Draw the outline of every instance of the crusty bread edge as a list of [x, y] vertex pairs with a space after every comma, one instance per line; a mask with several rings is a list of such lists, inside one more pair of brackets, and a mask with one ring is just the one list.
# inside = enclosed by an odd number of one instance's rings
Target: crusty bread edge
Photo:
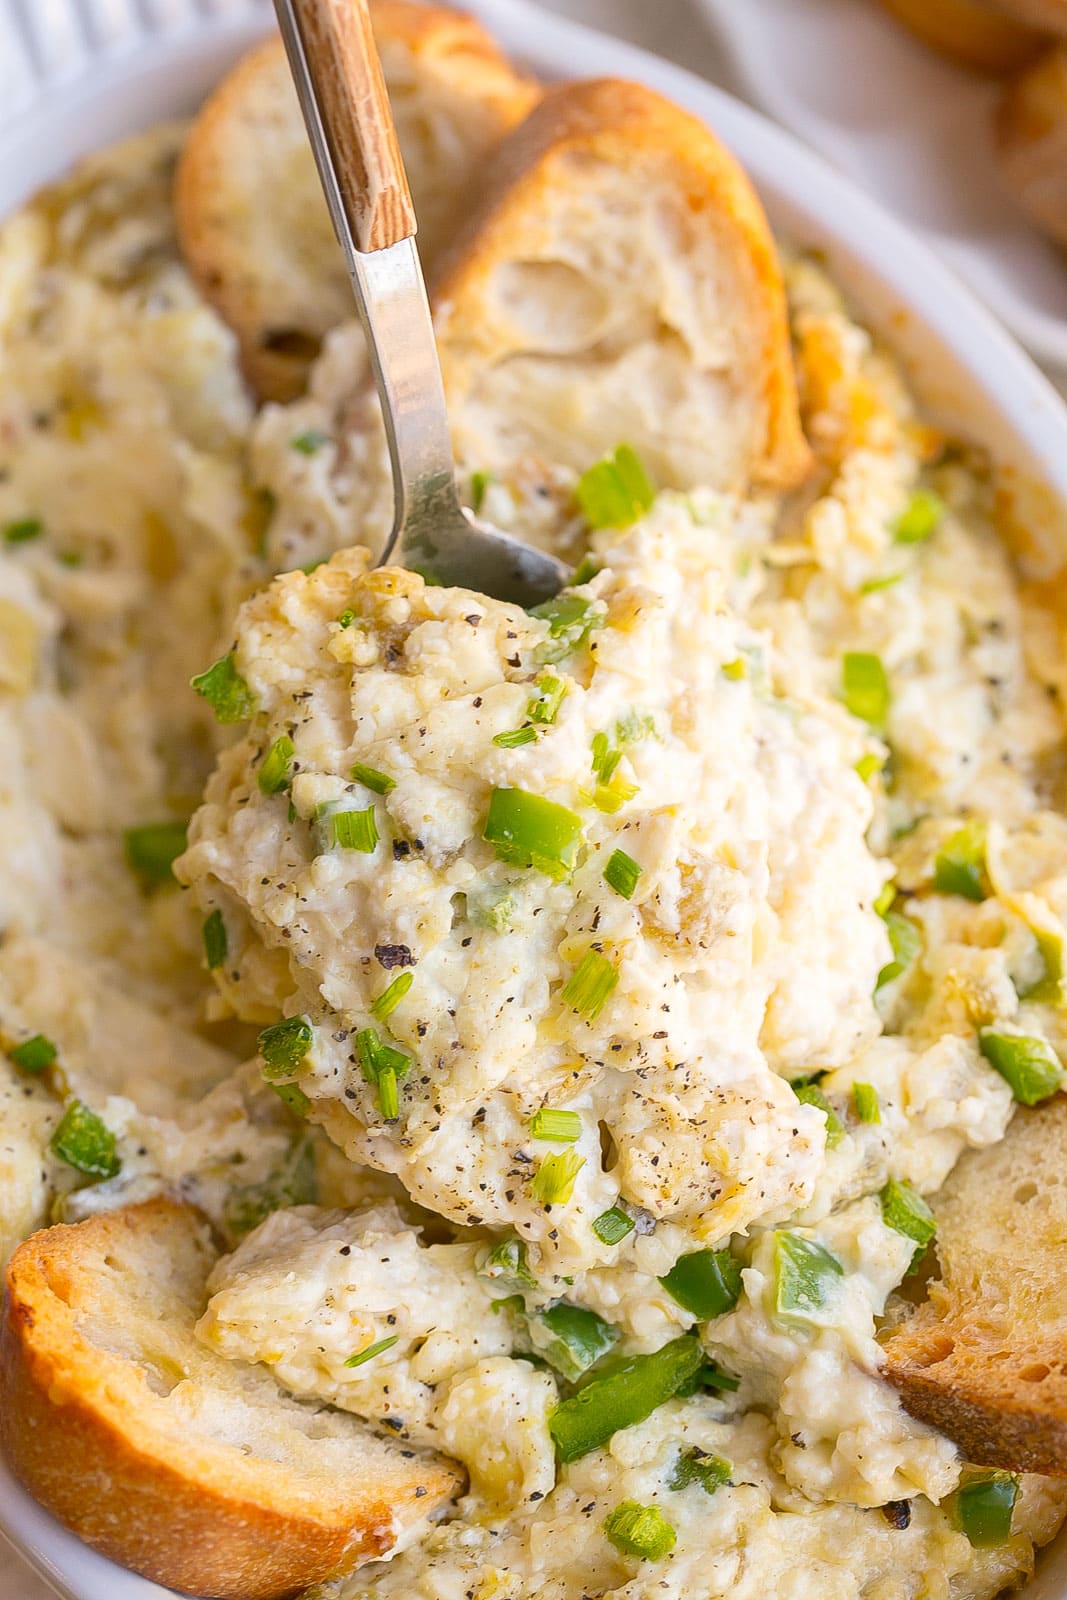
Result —
[[[456, 306], [468, 290], [507, 257], [517, 218], [539, 184], [547, 181], [546, 163], [574, 147], [601, 148], [608, 159], [639, 158], [644, 150], [668, 150], [699, 192], [709, 193], [716, 210], [734, 217], [743, 233], [749, 265], [762, 291], [767, 324], [757, 331], [763, 346], [769, 436], [765, 453], [753, 476], [766, 487], [793, 488], [807, 476], [813, 461], [800, 421], [785, 291], [778, 250], [761, 203], [744, 169], [707, 126], [689, 112], [642, 84], [620, 79], [592, 79], [551, 88], [526, 118], [501, 141], [485, 167], [483, 189], [431, 277], [431, 297], [439, 328], [444, 337], [447, 385], [447, 341]], [[463, 326], [458, 335], [461, 342], [475, 335]]]
[[903, 27], [929, 49], [966, 70], [997, 76], [1010, 74], [1030, 64], [1042, 48], [1042, 35], [1029, 20], [1010, 14], [1008, 5], [975, 5], [969, 0], [960, 14], [946, 16], [936, 0], [880, 0], [880, 4]]
[[[264, 72], [269, 75], [284, 56], [284, 46], [276, 33], [270, 35], [241, 58], [211, 92], [194, 120], [181, 153], [175, 177], [174, 202], [178, 236], [184, 259], [199, 289], [236, 334], [245, 378], [258, 399], [288, 402], [303, 392], [308, 358], [273, 350], [262, 342], [262, 328], [246, 327], [238, 312], [239, 289], [230, 288], [230, 272], [218, 273], [215, 241], [218, 229], [211, 198], [217, 166], [218, 126], [231, 118], [233, 105]], [[375, 31], [405, 44], [414, 56], [431, 55], [447, 40], [502, 75], [497, 103], [514, 100], [517, 121], [541, 93], [534, 79], [515, 70], [490, 34], [471, 16], [442, 5], [416, 4], [413, 0], [372, 0], [371, 9]], [[265, 189], [262, 204], [270, 206], [269, 190]]]
[[[885, 1342], [886, 1362], [882, 1374], [899, 1393], [905, 1410], [916, 1419], [933, 1427], [953, 1441], [967, 1462], [1018, 1472], [1031, 1472], [1059, 1478], [1067, 1478], [1067, 1418], [990, 1404], [968, 1390], [965, 1385], [934, 1374], [909, 1358], [891, 1337]], [[905, 1324], [900, 1334], [906, 1336], [909, 1324]], [[899, 1344], [906, 1346], [909, 1341], [903, 1336]]]
[[[229, 287], [230, 271], [220, 270], [214, 244], [218, 230], [212, 197], [217, 167], [218, 127], [229, 120], [234, 99], [243, 99], [248, 89], [285, 51], [278, 35], [270, 35], [241, 58], [211, 92], [191, 125], [177, 163], [173, 200], [178, 239], [184, 260], [199, 291], [233, 331], [238, 343], [241, 364], [247, 384], [259, 398], [285, 402], [297, 398], [303, 383], [302, 363], [264, 346], [258, 330], [247, 331], [237, 314], [237, 293]], [[262, 204], [270, 204], [266, 192]]]
[[[358, 1518], [320, 1516], [209, 1472], [192, 1450], [191, 1470], [183, 1469], [175, 1441], [170, 1441], [169, 1459], [149, 1440], [137, 1444], [138, 1423], [123, 1392], [120, 1358], [111, 1358], [81, 1338], [70, 1309], [49, 1284], [50, 1267], [79, 1243], [70, 1237], [85, 1223], [42, 1230], [20, 1245], [8, 1264], [0, 1326], [0, 1445], [15, 1475], [53, 1515], [107, 1557], [167, 1587], [226, 1600], [268, 1600], [293, 1593], [388, 1550], [395, 1541], [398, 1504], [368, 1502]], [[163, 1199], [91, 1220], [115, 1226], [132, 1226], [146, 1209], [158, 1217], [187, 1210]], [[444, 1464], [424, 1463], [429, 1506], [455, 1488], [455, 1479]]]

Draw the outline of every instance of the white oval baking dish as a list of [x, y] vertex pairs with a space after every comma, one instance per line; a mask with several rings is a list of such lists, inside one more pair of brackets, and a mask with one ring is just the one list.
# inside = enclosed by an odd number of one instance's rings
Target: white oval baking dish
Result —
[[[735, 151], [758, 185], [778, 233], [795, 245], [820, 251], [865, 318], [895, 347], [930, 414], [986, 445], [1010, 479], [1045, 485], [1049, 516], [1067, 504], [1067, 407], [1030, 360], [973, 297], [906, 229], [793, 139], [732, 98], [662, 60], [541, 11], [526, 0], [464, 0], [515, 56], [544, 78], [614, 75], [641, 79], [705, 118]], [[152, 122], [191, 110], [232, 60], [271, 23], [267, 0], [0, 0], [0, 216], [87, 151]], [[116, 1568], [64, 1530], [22, 1491], [0, 1464], [0, 1530], [66, 1600], [163, 1600], [166, 1591]], [[1024, 1590], [1025, 1600], [1067, 1600], [1067, 1530], [1042, 1558], [1037, 1576]], [[18, 1589], [7, 1591], [0, 1574], [2, 1600], [23, 1600]]]

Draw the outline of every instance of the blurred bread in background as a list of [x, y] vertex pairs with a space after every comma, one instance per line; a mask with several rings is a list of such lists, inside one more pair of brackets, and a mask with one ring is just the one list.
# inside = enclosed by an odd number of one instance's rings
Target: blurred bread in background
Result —
[[[354, 313], [352, 291], [322, 193], [281, 40], [273, 36], [239, 62], [210, 95], [194, 122], [179, 165], [175, 197], [182, 251], [203, 293], [238, 334], [245, 374], [259, 399], [286, 401], [301, 394], [325, 333]], [[495, 143], [520, 121], [540, 95], [536, 86], [513, 69], [492, 38], [475, 20], [443, 6], [417, 4], [414, 0], [372, 0], [371, 15], [409, 181], [418, 213], [420, 252], [429, 265], [477, 189], [477, 166]]]
[[[957, 64], [983, 72], [1010, 74], [1034, 61], [1044, 47], [1045, 37], [1037, 28], [1027, 25], [1019, 14], [1028, 2], [999, 4], [997, 0], [881, 0], [881, 4], [923, 42]], [[1067, 0], [1034, 0], [1035, 4], [1057, 9], [1067, 18]]]
[[1061, 244], [1067, 244], [1067, 43], [1048, 50], [1035, 65], [1013, 79], [1006, 88], [997, 116], [996, 133], [998, 157], [1002, 177], [1009, 191], [1035, 223]]
[[995, 138], [998, 174], [1003, 187], [1035, 225], [1057, 242], [1067, 247], [1067, 0], [877, 0], [880, 5], [930, 47], [959, 66], [1006, 79], [995, 119]]
[[996, 4], [1008, 15], [1035, 28], [1051, 33], [1067, 36], [1067, 0], [996, 0]]

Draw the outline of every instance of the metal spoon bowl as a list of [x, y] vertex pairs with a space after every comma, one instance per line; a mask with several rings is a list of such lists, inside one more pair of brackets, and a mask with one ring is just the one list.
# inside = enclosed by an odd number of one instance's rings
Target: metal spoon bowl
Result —
[[350, 276], [369, 349], [391, 457], [394, 492], [394, 526], [378, 560], [414, 569], [436, 583], [463, 587], [528, 607], [552, 597], [567, 582], [570, 569], [556, 558], [505, 535], [475, 517], [459, 503], [443, 384], [427, 297], [415, 240], [416, 220], [394, 126], [366, 0], [275, 0], [275, 8], [324, 193]]

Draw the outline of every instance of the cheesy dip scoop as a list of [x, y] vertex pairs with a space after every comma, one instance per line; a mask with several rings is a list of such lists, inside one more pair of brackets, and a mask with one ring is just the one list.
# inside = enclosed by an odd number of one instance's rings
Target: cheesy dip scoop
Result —
[[[874, 904], [887, 873], [865, 843], [872, 801], [855, 765], [868, 743], [861, 725], [828, 697], [782, 693], [768, 640], [730, 610], [726, 574], [684, 496], [662, 495], [648, 516], [606, 548], [602, 569], [532, 614], [469, 592], [433, 587], [406, 570], [372, 570], [360, 549], [279, 578], [243, 606], [233, 650], [198, 682], [224, 720], [248, 719], [245, 734], [222, 756], [178, 871], [195, 890], [219, 937], [215, 976], [236, 1013], [261, 1024], [261, 1065], [354, 1159], [397, 1174], [418, 1202], [455, 1222], [511, 1230], [542, 1274], [570, 1274], [618, 1256], [621, 1236], [660, 1273], [683, 1251], [792, 1216], [812, 1199], [826, 1141], [825, 1111], [798, 1099], [788, 1080], [859, 1052], [879, 1030], [871, 993], [892, 951]], [[719, 516], [758, 517], [719, 500]]]

